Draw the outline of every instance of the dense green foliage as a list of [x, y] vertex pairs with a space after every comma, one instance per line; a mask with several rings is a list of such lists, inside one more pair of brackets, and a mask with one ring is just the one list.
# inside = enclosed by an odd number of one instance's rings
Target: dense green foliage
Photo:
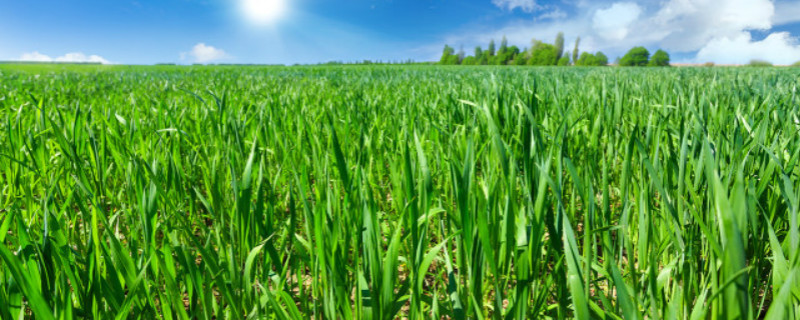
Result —
[[564, 54], [564, 43], [565, 41], [563, 32], [559, 32], [556, 37], [556, 39], [554, 45], [556, 48], [557, 55], [557, 59], [556, 60], [560, 62]]
[[603, 66], [608, 65], [608, 58], [603, 52], [599, 51], [595, 54], [595, 62], [597, 66]]
[[650, 55], [648, 50], [643, 47], [635, 47], [631, 49], [620, 59], [619, 64], [621, 66], [644, 66], [648, 65]]
[[587, 52], [582, 52], [580, 57], [575, 63], [576, 66], [604, 66], [608, 65], [608, 59], [606, 55], [601, 52], [597, 52], [596, 54], [592, 54]]
[[566, 318], [597, 319], [797, 319], [800, 315], [800, 232], [798, 221], [800, 182], [800, 116], [799, 79], [792, 69], [675, 68], [671, 69], [573, 68], [456, 68], [431, 66], [272, 67], [132, 67], [0, 66], [0, 319], [17, 319], [21, 313], [41, 319], [244, 319], [391, 319], [395, 318], [506, 319]]
[[[475, 48], [474, 55], [465, 57], [462, 49], [457, 55], [452, 47], [445, 45], [439, 64], [446, 65], [519, 65], [542, 66], [568, 66], [572, 64], [579, 66], [608, 66], [608, 57], [600, 51], [594, 54], [586, 52], [579, 53], [580, 36], [576, 39], [571, 61], [569, 54], [564, 52], [564, 34], [559, 31], [554, 44], [532, 39], [530, 49], [520, 49], [514, 45], [509, 47], [506, 37], [502, 39], [500, 48], [495, 52], [494, 39], [490, 43], [488, 49], [484, 50], [479, 46]], [[670, 61], [669, 54], [662, 50], [656, 51], [652, 58], [645, 47], [634, 47], [620, 61], [620, 66], [669, 66]]]
[[461, 64], [466, 65], [479, 65], [479, 60], [478, 60], [473, 56], [468, 56], [463, 59]]
[[451, 47], [447, 45], [445, 45], [442, 55], [440, 59], [439, 63], [445, 65], [456, 65], [462, 62], [458, 55], [455, 54], [455, 50]]
[[755, 59], [753, 60], [751, 60], [748, 64], [748, 66], [755, 67], [770, 67], [774, 65], [771, 62], [763, 60], [759, 60]]
[[507, 38], [503, 37], [500, 48], [495, 51], [495, 43], [492, 39], [486, 51], [479, 46], [475, 48], [474, 55], [465, 57], [463, 53], [455, 54], [454, 49], [448, 45], [445, 45], [439, 64], [448, 65], [462, 64], [463, 65], [523, 65], [544, 66], [569, 65], [569, 58], [562, 62], [564, 39], [563, 33], [559, 33], [554, 44], [546, 43], [533, 39], [531, 49], [521, 49], [513, 45], [509, 46]]
[[534, 41], [527, 64], [537, 66], [549, 66], [556, 65], [558, 61], [558, 51], [557, 47], [551, 44], [546, 43], [539, 41]]
[[579, 52], [580, 37], [577, 37], [575, 42], [573, 51], [572, 52], [572, 60], [573, 62], [578, 60]]
[[490, 64], [495, 65], [503, 65], [514, 64], [515, 61], [522, 61], [524, 65], [524, 60], [521, 60], [520, 51], [516, 46], [509, 47], [507, 39], [503, 37], [500, 48], [497, 52], [496, 56], [489, 57]]
[[670, 58], [668, 53], [664, 51], [659, 49], [653, 54], [648, 63], [649, 66], [669, 66], [670, 64]]

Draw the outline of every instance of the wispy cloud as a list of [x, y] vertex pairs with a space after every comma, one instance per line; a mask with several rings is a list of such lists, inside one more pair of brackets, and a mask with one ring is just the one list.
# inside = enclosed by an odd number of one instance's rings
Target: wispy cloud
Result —
[[800, 21], [800, 1], [779, 1], [775, 3], [775, 15], [773, 18], [773, 22], [775, 25], [779, 25], [797, 22]]
[[[690, 62], [745, 63], [751, 59], [765, 59], [777, 64], [788, 64], [800, 60], [800, 48], [794, 34], [772, 31], [774, 26], [778, 25], [800, 22], [800, 4], [795, 1], [749, 0], [670, 0], [660, 1], [640, 0], [608, 1], [589, 1], [562, 1], [563, 11], [570, 11], [569, 17], [551, 20], [536, 18], [512, 20], [501, 26], [479, 26], [445, 35], [438, 51], [443, 43], [459, 46], [486, 45], [490, 39], [498, 39], [506, 35], [511, 43], [525, 46], [533, 38], [551, 41], [560, 30], [566, 33], [568, 43], [581, 36], [581, 51], [594, 51], [601, 50], [611, 55], [621, 55], [633, 46], [642, 45], [652, 48], [662, 48], [671, 53], [678, 53]], [[509, 9], [518, 8], [533, 10], [537, 8], [534, 1], [512, 0], [492, 0], [493, 4]], [[752, 33], [755, 29], [766, 33], [766, 39], [755, 39]]]
[[193, 47], [191, 51], [187, 52], [181, 53], [181, 60], [190, 60], [196, 63], [205, 63], [228, 59], [231, 57], [223, 50], [214, 47], [203, 43], [198, 43]]
[[630, 30], [631, 24], [637, 20], [643, 11], [636, 3], [628, 2], [619, 2], [612, 5], [608, 8], [596, 10], [593, 16], [593, 28], [599, 35], [608, 40], [617, 41], [625, 39]]
[[110, 61], [98, 55], [89, 55], [79, 52], [74, 52], [53, 58], [45, 54], [43, 54], [37, 51], [23, 54], [16, 60], [30, 62], [61, 62], [92, 63], [111, 64]]
[[562, 19], [567, 17], [567, 13], [563, 11], [560, 8], [556, 7], [553, 9], [545, 12], [536, 17], [538, 18], [536, 19]]
[[794, 62], [800, 61], [800, 48], [794, 38], [787, 32], [776, 32], [771, 34], [764, 39], [759, 41], [754, 41], [749, 32], [743, 32], [738, 35], [733, 37], [726, 37], [712, 40], [701, 49], [697, 54], [696, 61], [714, 61], [718, 63], [734, 64], [743, 63], [755, 59], [759, 59], [781, 64], [790, 64]]
[[526, 12], [532, 12], [537, 9], [537, 4], [535, 0], [492, 0], [493, 4], [501, 8], [512, 10], [518, 8]]

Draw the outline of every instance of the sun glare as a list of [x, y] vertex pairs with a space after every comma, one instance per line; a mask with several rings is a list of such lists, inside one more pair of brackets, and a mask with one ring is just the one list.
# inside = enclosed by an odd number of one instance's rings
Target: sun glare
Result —
[[241, 0], [241, 9], [244, 15], [250, 22], [261, 25], [270, 24], [281, 18], [286, 10], [286, 0]]

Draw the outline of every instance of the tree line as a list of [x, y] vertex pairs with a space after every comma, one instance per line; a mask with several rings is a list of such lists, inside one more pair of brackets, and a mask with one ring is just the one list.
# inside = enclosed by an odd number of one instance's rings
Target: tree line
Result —
[[[487, 49], [477, 46], [474, 50], [474, 54], [467, 56], [462, 47], [457, 53], [450, 45], [445, 45], [439, 64], [448, 65], [518, 65], [541, 66], [605, 66], [609, 64], [608, 57], [601, 51], [593, 53], [579, 51], [580, 37], [577, 38], [572, 51], [564, 51], [564, 32], [559, 32], [553, 44], [533, 39], [530, 48], [521, 49], [514, 45], [509, 46], [505, 35], [497, 49], [494, 40], [491, 40]], [[668, 53], [659, 49], [651, 57], [649, 52], [646, 48], [639, 46], [631, 49], [622, 57], [617, 59], [617, 64], [621, 66], [669, 66], [670, 60]]]

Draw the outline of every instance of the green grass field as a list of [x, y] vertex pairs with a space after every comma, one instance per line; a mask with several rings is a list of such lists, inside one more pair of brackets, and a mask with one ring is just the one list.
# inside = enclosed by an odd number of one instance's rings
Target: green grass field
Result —
[[397, 319], [532, 319], [800, 319], [800, 95], [800, 68], [567, 68], [394, 66], [278, 67], [171, 67], [2, 65], [0, 75], [0, 319], [52, 319]]

